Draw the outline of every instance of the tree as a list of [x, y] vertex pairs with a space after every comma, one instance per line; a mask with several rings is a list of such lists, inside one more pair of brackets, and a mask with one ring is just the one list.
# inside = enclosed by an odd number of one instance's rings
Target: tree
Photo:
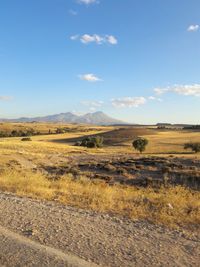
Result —
[[184, 145], [184, 149], [191, 149], [193, 152], [198, 153], [200, 152], [200, 143], [187, 143]]
[[101, 148], [103, 145], [103, 137], [99, 136], [94, 136], [96, 137], [87, 137], [85, 138], [81, 141], [76, 142], [75, 145], [78, 146], [82, 146], [90, 148]]
[[146, 147], [148, 144], [148, 140], [144, 138], [140, 137], [137, 138], [133, 141], [132, 146], [141, 153], [145, 151]]

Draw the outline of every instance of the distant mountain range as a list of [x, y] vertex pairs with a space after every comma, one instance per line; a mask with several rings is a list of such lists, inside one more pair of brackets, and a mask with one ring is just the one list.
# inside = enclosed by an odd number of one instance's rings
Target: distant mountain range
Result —
[[31, 118], [23, 117], [16, 119], [0, 119], [1, 122], [51, 122], [70, 123], [74, 123], [81, 124], [79, 123], [85, 124], [104, 125], [127, 124], [124, 122], [110, 117], [104, 113], [100, 111], [92, 113], [88, 113], [84, 115], [77, 115], [71, 112], [63, 113], [52, 115], [41, 117], [35, 117]]

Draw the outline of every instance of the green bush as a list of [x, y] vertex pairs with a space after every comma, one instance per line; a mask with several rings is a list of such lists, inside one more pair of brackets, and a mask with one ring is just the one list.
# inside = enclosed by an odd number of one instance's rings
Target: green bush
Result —
[[31, 141], [33, 140], [29, 137], [25, 137], [20, 140], [22, 141]]
[[87, 137], [85, 138], [81, 141], [76, 142], [75, 145], [78, 146], [82, 146], [90, 148], [101, 148], [103, 145], [103, 137], [99, 136], [94, 136], [96, 137]]
[[64, 128], [57, 128], [56, 130], [56, 134], [62, 134], [66, 132]]
[[193, 152], [198, 153], [200, 152], [200, 143], [187, 143], [184, 145], [184, 149], [191, 149]]
[[148, 144], [148, 140], [144, 138], [140, 137], [136, 138], [132, 143], [132, 146], [141, 153], [145, 151], [146, 147]]
[[0, 138], [7, 137], [9, 137], [9, 134], [5, 132], [2, 132], [1, 130], [0, 134]]

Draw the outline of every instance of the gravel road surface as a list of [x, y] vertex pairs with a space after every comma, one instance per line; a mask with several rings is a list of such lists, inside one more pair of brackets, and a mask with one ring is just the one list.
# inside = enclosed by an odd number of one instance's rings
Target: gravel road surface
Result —
[[11, 194], [0, 193], [0, 266], [76, 266], [111, 266], [115, 267], [172, 266], [199, 266], [200, 258], [200, 235], [196, 232], [192, 234], [185, 231], [171, 230], [161, 226], [157, 226], [149, 223], [140, 221], [134, 222], [130, 220], [84, 210], [69, 207], [51, 202], [34, 200], [29, 198], [23, 198], [15, 196]]

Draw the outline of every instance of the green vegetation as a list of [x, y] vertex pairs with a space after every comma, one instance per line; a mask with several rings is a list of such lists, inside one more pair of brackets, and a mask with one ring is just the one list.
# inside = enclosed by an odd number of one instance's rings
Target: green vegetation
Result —
[[139, 137], [133, 141], [132, 146], [133, 146], [135, 150], [137, 150], [141, 153], [145, 151], [146, 147], [148, 144], [148, 140], [144, 138], [140, 137]]
[[20, 140], [22, 141], [32, 141], [30, 137], [25, 137]]
[[33, 129], [29, 129], [25, 131], [19, 130], [12, 130], [11, 132], [5, 131], [0, 131], [0, 138], [13, 137], [23, 137], [36, 135], [40, 135], [41, 133], [37, 131], [36, 131]]
[[184, 145], [184, 149], [191, 149], [193, 152], [198, 153], [200, 152], [200, 143], [196, 142], [198, 143], [187, 143]]
[[99, 136], [94, 136], [96, 137], [87, 137], [85, 138], [81, 141], [76, 142], [75, 146], [76, 145], [77, 146], [81, 146], [91, 148], [101, 148], [103, 145], [103, 137]]
[[187, 126], [182, 129], [185, 129], [198, 130], [200, 130], [200, 125], [193, 125], [191, 126]]

